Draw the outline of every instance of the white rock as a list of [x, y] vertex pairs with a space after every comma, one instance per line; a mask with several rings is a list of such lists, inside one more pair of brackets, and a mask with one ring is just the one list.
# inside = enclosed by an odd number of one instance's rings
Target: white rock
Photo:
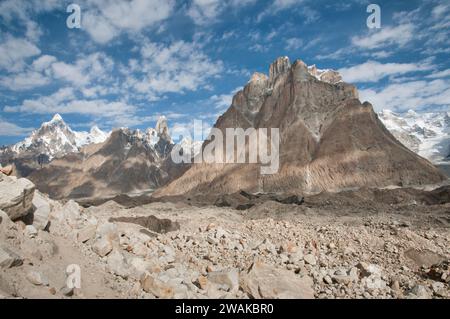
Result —
[[303, 258], [306, 263], [312, 265], [312, 266], [316, 265], [317, 261], [315, 256], [311, 254], [308, 254], [303, 257], [305, 258]]
[[23, 258], [15, 252], [10, 249], [10, 248], [2, 246], [0, 246], [0, 268], [9, 268], [22, 265], [23, 263]]
[[94, 225], [89, 225], [84, 228], [78, 231], [77, 234], [77, 241], [83, 243], [84, 243], [95, 237], [97, 227]]
[[118, 240], [119, 238], [118, 232], [117, 225], [113, 223], [108, 222], [103, 224], [98, 225], [96, 234], [98, 238], [99, 237], [106, 238], [112, 241]]
[[38, 232], [36, 228], [32, 225], [27, 225], [25, 228], [24, 232], [25, 236], [29, 237], [30, 238], [35, 238], [38, 234]]
[[158, 298], [167, 299], [173, 298], [175, 293], [174, 289], [175, 288], [171, 286], [154, 277], [154, 276], [147, 272], [143, 275], [143, 276], [141, 280], [141, 286], [143, 290], [152, 294], [156, 297]]
[[34, 195], [33, 200], [32, 202], [34, 207], [33, 218], [33, 225], [36, 229], [41, 230], [45, 230], [49, 222], [49, 217], [51, 210], [51, 206], [48, 199], [45, 197], [40, 193], [36, 191]]
[[49, 283], [47, 278], [40, 273], [36, 271], [31, 271], [27, 273], [26, 277], [28, 281], [35, 285], [40, 286], [42, 285], [47, 286]]
[[127, 262], [123, 255], [119, 252], [117, 251], [113, 251], [107, 258], [107, 264], [108, 270], [112, 273], [125, 279], [129, 278], [130, 272], [130, 267]]
[[278, 269], [263, 263], [256, 261], [246, 273], [242, 274], [241, 287], [244, 292], [251, 298], [264, 299], [310, 299], [314, 298], [313, 282], [311, 278], [305, 276], [301, 277], [288, 270]]
[[0, 181], [0, 209], [7, 213], [11, 220], [15, 220], [28, 214], [32, 210], [33, 206], [32, 202], [35, 190], [35, 186], [32, 182], [27, 179], [23, 178], [19, 179], [12, 177], [2, 176], [2, 178]]
[[421, 285], [416, 285], [411, 291], [412, 294], [419, 299], [429, 299], [431, 298], [431, 294], [430, 292], [425, 286]]
[[113, 247], [113, 246], [110, 239], [104, 238], [98, 238], [92, 247], [93, 251], [99, 255], [101, 257], [103, 257], [107, 255], [112, 251]]
[[208, 273], [208, 281], [214, 284], [219, 285], [226, 287], [226, 290], [230, 292], [236, 292], [239, 288], [239, 273], [238, 269], [234, 268], [232, 269], [220, 271], [215, 271]]

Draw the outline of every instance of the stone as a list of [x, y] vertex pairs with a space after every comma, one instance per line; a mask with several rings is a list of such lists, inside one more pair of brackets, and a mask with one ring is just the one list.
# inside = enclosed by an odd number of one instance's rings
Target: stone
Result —
[[29, 238], [35, 238], [38, 234], [38, 232], [36, 228], [32, 225], [28, 225], [25, 227], [24, 234]]
[[387, 286], [386, 282], [379, 277], [375, 275], [368, 276], [370, 277], [365, 278], [365, 284], [366, 288], [370, 290], [385, 289]]
[[7, 213], [11, 220], [15, 220], [25, 216], [32, 210], [33, 206], [32, 202], [35, 190], [35, 186], [32, 182], [27, 179], [23, 178], [18, 179], [14, 177], [2, 176], [4, 177], [0, 181], [0, 209]]
[[130, 272], [130, 267], [127, 262], [123, 255], [119, 252], [117, 251], [113, 251], [112, 253], [108, 255], [107, 260], [107, 269], [112, 273], [125, 279], [129, 278]]
[[40, 192], [36, 191], [34, 195], [32, 203], [34, 208], [33, 215], [33, 220], [32, 225], [38, 230], [45, 230], [49, 223], [49, 217], [51, 210], [51, 206], [48, 199], [41, 194]]
[[198, 287], [204, 290], [206, 290], [208, 285], [208, 281], [207, 277], [203, 276], [199, 276], [196, 282], [198, 285]]
[[175, 293], [173, 287], [169, 285], [154, 277], [149, 273], [147, 272], [142, 276], [141, 281], [141, 286], [143, 290], [152, 294], [156, 297], [162, 299], [169, 299], [173, 298]]
[[431, 299], [432, 297], [430, 292], [427, 287], [426, 287], [422, 285], [417, 285], [411, 290], [411, 294], [412, 294], [419, 299]]
[[103, 257], [107, 255], [113, 250], [113, 246], [110, 239], [105, 238], [98, 238], [95, 242], [92, 247], [93, 251], [96, 253], [101, 257]]
[[65, 285], [62, 289], [61, 287], [60, 293], [67, 297], [72, 297], [74, 294], [74, 288], [70, 288], [66, 286]]
[[40, 285], [48, 286], [49, 283], [47, 278], [40, 273], [40, 272], [35, 271], [31, 271], [27, 273], [26, 277], [29, 282], [37, 286], [42, 286]]
[[438, 264], [444, 261], [445, 259], [444, 257], [429, 250], [425, 249], [426, 250], [409, 249], [404, 253], [405, 257], [406, 257], [412, 261], [419, 267], [423, 266], [427, 268], [431, 267], [433, 265]]
[[286, 252], [284, 253], [292, 254], [296, 253], [298, 249], [297, 245], [289, 241], [290, 242], [284, 243], [285, 244], [281, 245], [280, 250], [281, 253]]
[[10, 268], [22, 265], [23, 263], [23, 258], [18, 254], [7, 247], [1, 246], [0, 249], [0, 268]]
[[149, 262], [143, 259], [144, 258], [134, 257], [129, 260], [130, 269], [131, 273], [130, 275], [134, 278], [138, 280], [142, 277], [142, 276], [150, 267], [150, 266]]
[[80, 207], [78, 203], [73, 200], [69, 200], [63, 207], [65, 219], [69, 225], [74, 226], [78, 224], [81, 220], [81, 212], [82, 208]]
[[372, 264], [368, 264], [364, 262], [360, 262], [356, 267], [360, 270], [360, 273], [362, 277], [367, 277], [373, 275], [381, 276], [381, 268], [376, 265]]
[[235, 268], [232, 268], [234, 269], [219, 271], [215, 271], [208, 273], [208, 281], [214, 284], [224, 287], [226, 287], [226, 290], [230, 292], [236, 292], [239, 288], [239, 270]]
[[303, 260], [308, 264], [312, 265], [312, 266], [316, 265], [317, 261], [315, 256], [311, 254], [308, 254], [304, 256]]
[[132, 245], [131, 244], [132, 251], [135, 255], [144, 257], [148, 255], [150, 251], [145, 244], [141, 243], [142, 242], [138, 242]]
[[330, 285], [334, 282], [333, 281], [332, 279], [329, 275], [325, 275], [327, 276], [324, 276], [323, 281], [324, 279], [324, 282]]
[[434, 294], [441, 297], [445, 297], [447, 296], [447, 292], [445, 288], [445, 284], [441, 282], [433, 282], [432, 285], [432, 290]]
[[97, 226], [93, 225], [89, 225], [82, 229], [77, 232], [77, 241], [83, 243], [84, 243], [94, 238], [95, 234], [96, 234]]
[[97, 237], [106, 238], [112, 241], [118, 240], [119, 238], [118, 232], [117, 225], [113, 223], [108, 222], [100, 225], [98, 225], [96, 233]]
[[304, 256], [302, 251], [298, 250], [296, 252], [289, 255], [289, 262], [293, 264], [297, 264], [299, 262], [303, 260]]
[[241, 288], [249, 297], [257, 299], [313, 299], [314, 297], [313, 282], [311, 278], [306, 276], [301, 277], [290, 271], [276, 268], [258, 261], [256, 261], [245, 273], [241, 274], [242, 278], [241, 283]]
[[1, 167], [1, 164], [0, 167], [0, 173], [5, 174], [3, 175], [10, 176], [12, 174], [13, 170], [13, 169], [12, 165], [8, 165], [4, 167]]

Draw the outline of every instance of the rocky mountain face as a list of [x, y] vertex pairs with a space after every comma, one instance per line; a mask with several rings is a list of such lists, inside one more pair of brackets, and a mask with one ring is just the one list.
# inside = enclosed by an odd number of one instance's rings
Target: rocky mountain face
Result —
[[149, 191], [159, 187], [183, 172], [185, 166], [173, 164], [169, 157], [174, 144], [170, 136], [166, 118], [162, 116], [158, 121], [155, 129], [150, 128], [145, 131], [135, 130], [124, 128], [117, 129], [112, 132], [107, 140], [102, 143], [84, 146], [78, 153], [71, 153], [60, 158], [55, 159], [49, 164], [29, 175], [30, 179], [37, 185], [38, 189], [50, 195], [54, 198], [78, 198], [105, 197], [128, 193]]
[[421, 113], [417, 113], [411, 110], [403, 114], [398, 114], [388, 110], [383, 110], [379, 115], [380, 119], [395, 137], [407, 147], [421, 156], [431, 161], [436, 164], [450, 163], [450, 112]]
[[297, 59], [292, 65], [287, 57], [277, 59], [270, 67], [269, 75], [255, 74], [246, 86], [234, 96], [231, 107], [217, 120], [215, 127], [225, 132], [225, 128], [280, 128], [280, 168], [277, 174], [269, 175], [260, 175], [260, 164], [195, 164], [183, 176], [156, 192], [155, 196], [174, 195], [188, 193], [232, 193], [243, 189], [256, 192], [300, 192], [313, 193], [323, 191], [336, 191], [354, 187], [376, 187], [392, 185], [409, 185], [435, 183], [443, 180], [444, 176], [430, 163], [405, 147], [387, 130], [368, 102], [361, 103], [358, 98], [358, 92], [354, 86], [343, 82], [339, 74], [332, 70], [320, 71]]

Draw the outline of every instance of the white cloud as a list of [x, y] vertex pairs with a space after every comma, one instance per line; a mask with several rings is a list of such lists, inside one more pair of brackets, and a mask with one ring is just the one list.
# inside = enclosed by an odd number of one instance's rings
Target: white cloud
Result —
[[[299, 7], [305, 0], [274, 0], [265, 10], [258, 15], [257, 20], [258, 22], [265, 18], [265, 17], [276, 14], [281, 11], [295, 7]], [[305, 7], [302, 8], [305, 9]]]
[[7, 24], [14, 22], [16, 22], [25, 27], [25, 35], [27, 39], [32, 42], [37, 42], [42, 34], [43, 33], [39, 26], [35, 21], [36, 16], [42, 13], [51, 11], [62, 7], [63, 3], [58, 0], [4, 0], [0, 2], [0, 17]]
[[427, 76], [427, 78], [439, 78], [450, 77], [450, 69], [447, 69], [445, 70], [433, 73]]
[[52, 114], [56, 113], [65, 114], [77, 114], [90, 115], [105, 118], [113, 118], [119, 116], [126, 116], [134, 114], [137, 108], [122, 101], [108, 101], [99, 99], [91, 100], [78, 99], [73, 89], [71, 88], [63, 88], [48, 96], [44, 96], [37, 99], [25, 99], [22, 104], [18, 106], [5, 106], [4, 112], [11, 112], [9, 113], [20, 112], [30, 114]]
[[448, 4], [440, 4], [433, 8], [432, 13], [433, 18], [438, 19], [442, 17], [445, 14], [449, 12], [450, 12], [450, 5]]
[[77, 60], [74, 64], [70, 64], [63, 62], [56, 62], [51, 65], [52, 73], [55, 78], [58, 79], [64, 80], [80, 87], [85, 87], [94, 84], [94, 82], [101, 80], [104, 82], [110, 80], [110, 73], [114, 66], [114, 61], [103, 53], [94, 53]]
[[87, 31], [94, 41], [101, 43], [106, 43], [124, 32], [138, 32], [146, 28], [154, 26], [158, 23], [168, 18], [171, 14], [175, 5], [175, 0], [133, 0], [129, 1], [115, 0], [87, 0], [87, 11], [83, 13], [82, 28]]
[[210, 86], [209, 79], [219, 76], [223, 69], [223, 63], [220, 61], [214, 62], [195, 44], [182, 41], [178, 41], [167, 45], [149, 42], [143, 45], [140, 51], [142, 57], [141, 61], [131, 60], [128, 67], [124, 72], [128, 74], [126, 84], [139, 93], [144, 94], [157, 95], [171, 92], [176, 93], [181, 93], [185, 91], [195, 91], [201, 88], [205, 88]]
[[50, 78], [38, 72], [30, 71], [26, 71], [26, 72], [4, 76], [0, 77], [0, 85], [9, 89], [12, 91], [20, 91], [27, 90], [46, 85], [50, 83]]
[[4, 69], [10, 72], [18, 72], [24, 69], [26, 65], [26, 59], [40, 54], [41, 53], [40, 49], [26, 39], [16, 38], [9, 35], [1, 37], [0, 52], [0, 69]]
[[42, 55], [37, 59], [33, 61], [32, 65], [33, 69], [39, 72], [41, 72], [45, 70], [50, 67], [50, 65], [56, 62], [57, 61], [56, 57], [48, 55]]
[[405, 45], [411, 41], [414, 37], [414, 33], [415, 29], [413, 24], [407, 23], [409, 24], [404, 24], [394, 27], [384, 27], [376, 31], [371, 31], [368, 35], [364, 36], [358, 36], [352, 37], [352, 44], [358, 47], [366, 49], [380, 49], [386, 46], [397, 45], [401, 47]]
[[8, 137], [15, 136], [22, 136], [27, 134], [33, 130], [30, 128], [26, 128], [20, 127], [13, 123], [11, 123], [1, 118], [0, 119], [0, 136], [10, 136]]
[[190, 5], [187, 11], [187, 15], [198, 25], [204, 25], [215, 22], [221, 14], [223, 14], [229, 8], [241, 8], [255, 3], [257, 0], [192, 0]]
[[427, 63], [423, 63], [419, 64], [413, 63], [387, 63], [383, 64], [376, 61], [367, 61], [367, 62], [347, 68], [342, 68], [337, 71], [342, 75], [344, 80], [349, 83], [362, 82], [377, 82], [383, 78], [394, 75], [399, 75], [411, 72], [424, 71], [428, 70], [432, 67]]
[[286, 40], [286, 49], [289, 50], [297, 50], [303, 46], [303, 40], [299, 38], [290, 38]]
[[391, 84], [379, 90], [371, 89], [359, 90], [361, 100], [368, 101], [373, 104], [375, 109], [380, 112], [383, 109], [388, 109], [399, 112], [403, 112], [412, 109], [425, 109], [429, 107], [437, 107], [450, 108], [450, 80], [440, 80], [426, 81], [415, 81]]

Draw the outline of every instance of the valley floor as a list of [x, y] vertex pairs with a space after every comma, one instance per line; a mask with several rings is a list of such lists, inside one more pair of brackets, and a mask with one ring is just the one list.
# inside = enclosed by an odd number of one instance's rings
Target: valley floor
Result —
[[[376, 201], [371, 192], [365, 191], [347, 194], [323, 194], [307, 199], [300, 205], [289, 205], [271, 201], [259, 203], [247, 210], [235, 210], [231, 208], [206, 205], [192, 206], [188, 201], [158, 202], [126, 209], [112, 200], [96, 207], [82, 208], [72, 201], [64, 205], [54, 202], [49, 232], [28, 233], [21, 223], [0, 224], [8, 233], [1, 249], [9, 248], [23, 262], [0, 271], [0, 294], [7, 298], [190, 298], [450, 298], [450, 205], [448, 189], [436, 194], [432, 197], [440, 203], [430, 203], [428, 198], [417, 195], [413, 199], [396, 190], [390, 198], [385, 194], [386, 203]], [[66, 267], [72, 263], [81, 267], [81, 289], [71, 289], [67, 285]]]

